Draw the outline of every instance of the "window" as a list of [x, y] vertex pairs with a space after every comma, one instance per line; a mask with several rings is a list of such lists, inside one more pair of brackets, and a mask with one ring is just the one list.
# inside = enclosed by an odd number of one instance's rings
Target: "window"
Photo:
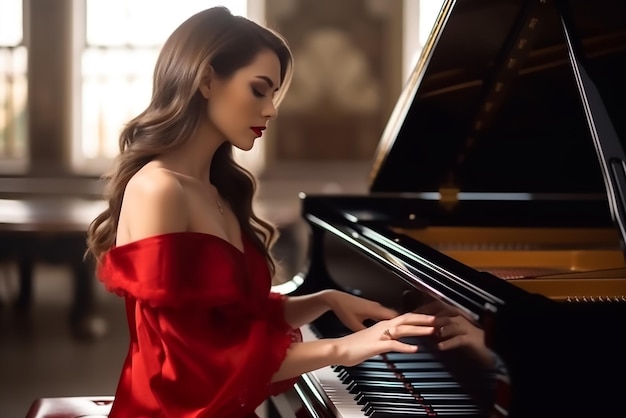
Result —
[[[436, 0], [420, 1], [404, 0], [404, 52], [403, 75], [403, 80], [406, 81], [412, 72], [421, 54], [443, 5], [445, 0]], [[417, 21], [417, 26], [413, 23]]]
[[26, 132], [27, 120], [27, 54], [23, 39], [22, 0], [1, 0], [0, 5], [0, 171], [20, 171], [20, 167], [25, 167], [26, 163], [27, 136]]
[[[177, 2], [172, 8], [172, 1], [166, 0], [85, 0], [85, 9], [76, 14], [83, 17], [83, 44], [79, 63], [80, 85], [74, 87], [80, 92], [74, 96], [81, 100], [74, 112], [75, 121], [74, 128], [73, 164], [76, 171], [100, 173], [118, 152], [118, 136], [123, 124], [139, 113], [147, 106], [151, 94], [153, 69], [161, 46], [172, 31], [189, 16], [208, 7], [224, 4], [236, 15], [248, 15], [247, 0], [214, 1], [206, 0], [188, 0]], [[78, 17], [77, 27], [82, 23]]]

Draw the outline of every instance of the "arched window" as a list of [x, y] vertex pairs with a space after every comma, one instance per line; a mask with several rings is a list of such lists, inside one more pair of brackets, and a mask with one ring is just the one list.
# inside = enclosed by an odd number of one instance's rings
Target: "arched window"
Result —
[[27, 164], [27, 104], [27, 51], [24, 42], [22, 0], [1, 0], [0, 5], [0, 172], [16, 172], [23, 171]]

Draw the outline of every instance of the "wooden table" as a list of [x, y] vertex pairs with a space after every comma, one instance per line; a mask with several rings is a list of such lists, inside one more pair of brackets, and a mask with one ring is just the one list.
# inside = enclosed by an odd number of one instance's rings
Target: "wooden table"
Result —
[[96, 316], [94, 306], [94, 285], [95, 278], [93, 261], [83, 259], [86, 248], [86, 231], [90, 222], [106, 208], [106, 201], [95, 199], [53, 196], [27, 197], [21, 196], [15, 199], [0, 199], [0, 258], [17, 260], [20, 282], [20, 290], [17, 301], [17, 309], [26, 310], [32, 305], [32, 281], [35, 262], [61, 263], [70, 266], [73, 278], [73, 296], [69, 319], [72, 330], [77, 337], [84, 338], [98, 337], [104, 333], [104, 321]]

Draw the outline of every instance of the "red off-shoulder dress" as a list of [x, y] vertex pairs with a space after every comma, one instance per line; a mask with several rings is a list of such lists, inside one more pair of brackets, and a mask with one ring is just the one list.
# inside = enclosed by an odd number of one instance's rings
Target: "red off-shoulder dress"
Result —
[[113, 248], [104, 255], [98, 269], [98, 276], [108, 289], [124, 297], [130, 336], [130, 346], [115, 395], [110, 418], [170, 417], [175, 418], [219, 418], [256, 417], [254, 411], [268, 396], [282, 392], [292, 386], [296, 379], [271, 384], [271, 377], [279, 368], [291, 343], [301, 340], [301, 334], [287, 324], [284, 317], [284, 297], [271, 292], [271, 278], [265, 259], [248, 238], [244, 238], [244, 252], [217, 236], [192, 232], [181, 232], [158, 235]]

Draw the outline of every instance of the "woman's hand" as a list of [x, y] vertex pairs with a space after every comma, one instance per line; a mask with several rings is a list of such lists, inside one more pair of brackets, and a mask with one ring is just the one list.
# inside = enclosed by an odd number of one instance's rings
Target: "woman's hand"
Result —
[[391, 319], [398, 316], [398, 312], [392, 309], [387, 308], [377, 302], [369, 300], [344, 292], [332, 290], [327, 292], [323, 297], [326, 303], [344, 325], [353, 331], [359, 331], [366, 328], [363, 322], [369, 319], [376, 321]]
[[495, 357], [484, 341], [485, 337], [484, 332], [481, 328], [477, 327], [463, 316], [454, 308], [435, 300], [429, 302], [418, 307], [416, 312], [435, 316], [435, 340], [439, 350], [445, 351], [463, 347], [472, 351], [476, 356], [479, 361], [487, 367], [493, 367], [495, 361]]
[[339, 350], [340, 364], [344, 366], [354, 366], [374, 356], [389, 352], [413, 353], [418, 350], [418, 346], [399, 341], [400, 338], [430, 335], [434, 333], [435, 316], [411, 313], [407, 313], [388, 320], [383, 320], [370, 327], [337, 339]]
[[459, 315], [454, 316], [438, 316], [435, 325], [439, 339], [438, 348], [441, 350], [447, 350], [463, 346], [480, 347], [484, 346], [484, 331], [470, 323], [467, 319]]
[[468, 346], [476, 348], [484, 347], [484, 331], [474, 325], [468, 320], [462, 316], [453, 308], [438, 301], [433, 300], [417, 308], [415, 312], [436, 316], [435, 324], [436, 334], [439, 340], [438, 347], [441, 350], [448, 350], [464, 346]]
[[484, 332], [481, 328], [477, 327], [464, 317], [459, 314], [454, 316], [438, 316], [435, 321], [436, 334], [439, 339], [438, 348], [443, 351], [461, 347], [468, 347], [475, 353], [480, 361], [485, 365], [489, 367], [493, 366], [494, 360], [495, 359], [491, 351], [485, 344], [484, 339]]

